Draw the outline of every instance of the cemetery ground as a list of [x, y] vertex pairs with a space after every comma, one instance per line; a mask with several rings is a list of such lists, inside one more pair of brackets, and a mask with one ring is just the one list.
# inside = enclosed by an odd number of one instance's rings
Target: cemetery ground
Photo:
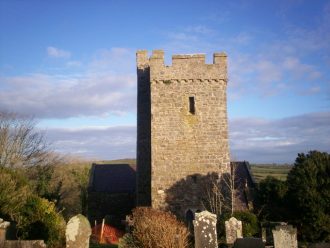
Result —
[[[38, 167], [29, 168], [28, 172], [25, 168], [16, 168], [14, 173], [10, 171], [11, 179], [20, 181], [14, 185], [18, 191], [27, 190], [26, 186], [27, 180], [31, 185], [31, 187], [35, 189], [39, 195], [48, 200], [50, 206], [54, 206], [53, 211], [59, 213], [66, 223], [72, 216], [81, 213], [86, 214], [86, 201], [88, 181], [91, 165], [92, 162], [76, 158], [66, 158], [54, 166], [50, 167]], [[256, 236], [261, 237], [261, 229], [259, 229], [261, 223], [273, 220], [276, 221], [285, 221], [288, 219], [287, 214], [283, 213], [287, 211], [283, 205], [284, 196], [287, 191], [286, 178], [292, 166], [284, 165], [251, 165], [251, 170], [254, 176], [258, 174], [257, 181], [259, 186], [258, 190], [260, 195], [259, 204], [263, 206], [258, 215], [255, 211], [254, 215], [258, 218], [257, 224], [258, 231], [247, 233], [247, 231], [253, 229], [253, 224], [250, 219], [243, 214], [235, 213], [236, 218], [243, 221], [243, 237]], [[224, 237], [224, 222], [230, 218], [230, 214], [227, 214], [225, 218], [218, 218], [218, 221], [223, 227], [218, 227], [219, 242], [223, 242], [223, 247], [225, 247]], [[135, 159], [123, 159], [125, 160], [105, 161], [98, 161], [98, 163], [110, 164], [112, 163], [116, 164], [123, 163], [130, 164], [134, 169], [135, 165]], [[91, 243], [90, 247], [98, 247], [109, 248], [117, 247], [116, 245], [102, 244]], [[1, 176], [7, 175], [10, 169], [6, 168], [1, 168]], [[7, 220], [12, 220], [9, 213], [6, 215], [2, 214], [1, 217], [7, 217]], [[324, 240], [328, 240], [330, 235], [325, 233]], [[326, 221], [329, 216], [327, 214], [321, 218]], [[43, 238], [43, 234], [40, 233], [36, 238]], [[320, 224], [327, 226], [327, 221]], [[296, 220], [295, 225], [300, 224]], [[29, 227], [27, 231], [32, 231]], [[3, 211], [3, 205], [0, 210]], [[305, 154], [302, 158], [306, 158]], [[324, 165], [329, 167], [329, 164]]]

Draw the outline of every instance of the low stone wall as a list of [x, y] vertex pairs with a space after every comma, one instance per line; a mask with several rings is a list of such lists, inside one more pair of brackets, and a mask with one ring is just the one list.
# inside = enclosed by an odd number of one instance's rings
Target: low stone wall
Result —
[[0, 242], [0, 247], [3, 248], [46, 248], [46, 245], [43, 240], [7, 240], [2, 243], [2, 245]]

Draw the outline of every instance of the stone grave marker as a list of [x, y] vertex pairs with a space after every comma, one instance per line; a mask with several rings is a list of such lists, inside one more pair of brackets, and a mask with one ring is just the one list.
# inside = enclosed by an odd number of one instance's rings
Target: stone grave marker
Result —
[[6, 235], [7, 229], [10, 225], [10, 222], [4, 221], [4, 220], [0, 218], [0, 244], [6, 240]]
[[291, 225], [282, 225], [280, 226], [276, 226], [274, 230], [272, 230], [274, 242], [274, 248], [298, 248], [297, 235], [297, 229], [292, 227]]
[[67, 224], [66, 229], [66, 248], [88, 248], [89, 246], [89, 241], [91, 233], [91, 228], [90, 224], [88, 220], [84, 215], [78, 214], [70, 219]]
[[258, 238], [254, 238], [251, 237], [247, 238], [237, 238], [234, 244], [233, 248], [265, 248], [265, 244], [263, 243], [262, 239]]
[[231, 217], [228, 221], [225, 221], [226, 239], [226, 243], [229, 244], [234, 244], [235, 240], [238, 238], [242, 238], [242, 221], [237, 220], [235, 217]]
[[199, 213], [195, 213], [195, 219], [193, 222], [194, 228], [195, 244], [195, 248], [216, 248], [218, 247], [217, 240], [217, 236], [216, 227], [217, 219], [216, 215], [211, 213], [207, 211], [204, 211]]
[[262, 240], [265, 244], [267, 241], [267, 232], [266, 228], [262, 227], [261, 230], [262, 236]]

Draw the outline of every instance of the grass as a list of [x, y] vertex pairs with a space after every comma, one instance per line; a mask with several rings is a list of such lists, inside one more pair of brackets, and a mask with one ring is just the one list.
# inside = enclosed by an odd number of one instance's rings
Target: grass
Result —
[[123, 164], [136, 165], [136, 160], [134, 159], [118, 159], [116, 160], [110, 160], [98, 161], [95, 163], [102, 164]]
[[265, 164], [251, 164], [251, 171], [256, 182], [258, 182], [264, 179], [268, 176], [271, 176], [283, 181], [285, 181], [290, 170], [291, 170], [292, 166], [287, 164], [283, 165]]

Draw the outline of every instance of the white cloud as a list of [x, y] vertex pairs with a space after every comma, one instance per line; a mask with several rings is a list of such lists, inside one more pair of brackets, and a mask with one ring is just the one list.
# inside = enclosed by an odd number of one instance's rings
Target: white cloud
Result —
[[[115, 48], [110, 50], [103, 50], [95, 55], [91, 63], [86, 67], [80, 68], [82, 72], [78, 75], [70, 74], [68, 75], [34, 74], [22, 76], [0, 77], [0, 82], [4, 89], [0, 91], [0, 110], [5, 110], [20, 113], [32, 115], [39, 118], [61, 118], [85, 116], [100, 116], [108, 114], [113, 114], [118, 115], [136, 110], [136, 79], [134, 61], [134, 52], [128, 52], [127, 49]], [[66, 64], [62, 67], [66, 68]]]
[[320, 113], [313, 113], [285, 118], [281, 119], [271, 120], [251, 118], [237, 119], [230, 120], [229, 124], [230, 132], [230, 144], [232, 157], [239, 160], [246, 160], [252, 162], [265, 163], [282, 162], [293, 162], [297, 155], [297, 153], [306, 152], [310, 150], [318, 150], [330, 152], [330, 141], [327, 134], [330, 133], [330, 112], [322, 112]]
[[69, 61], [65, 64], [69, 67], [79, 67], [83, 64], [79, 61]]
[[71, 57], [71, 53], [68, 51], [63, 50], [52, 46], [48, 46], [50, 47], [47, 47], [47, 53], [49, 57], [56, 58], [69, 58]]
[[233, 42], [238, 45], [244, 45], [248, 44], [253, 40], [253, 36], [246, 32], [242, 32], [240, 33], [239, 33], [234, 37], [230, 40]]
[[[325, 82], [329, 76], [330, 32], [330, 4], [324, 5], [324, 9], [317, 18], [311, 21], [312, 26], [305, 26], [298, 23], [291, 23], [292, 19], [287, 19], [283, 13], [289, 14], [293, 7], [302, 3], [294, 2], [289, 4], [281, 2], [283, 6], [279, 6], [277, 10], [282, 11], [278, 30], [266, 29], [260, 26], [250, 29], [229, 32], [220, 25], [214, 30], [204, 24], [179, 28], [166, 33], [168, 41], [161, 45], [169, 54], [201, 52], [211, 54], [216, 51], [223, 50], [227, 52], [229, 61], [229, 98], [235, 99], [248, 94], [260, 97], [292, 93], [299, 95], [312, 89], [314, 94], [322, 94], [323, 91], [314, 90], [318, 87], [323, 89]], [[243, 7], [237, 6], [229, 9], [237, 10]]]
[[312, 87], [303, 91], [300, 92], [302, 96], [303, 95], [313, 95], [319, 93], [321, 91], [321, 87], [317, 86], [313, 86], [315, 87]]
[[88, 65], [87, 74], [97, 74], [99, 75], [104, 74], [109, 74], [109, 73], [118, 75], [119, 74], [135, 74], [136, 67], [135, 62], [135, 51], [125, 48], [115, 47], [110, 49], [101, 49], [97, 51], [91, 60]]
[[46, 138], [52, 143], [52, 147], [58, 152], [66, 154], [77, 155], [87, 158], [104, 159], [135, 158], [136, 154], [136, 127], [132, 126], [115, 126], [113, 127], [104, 127], [100, 128], [96, 127], [73, 129], [48, 129], [46, 132]]
[[0, 91], [0, 109], [31, 115], [42, 118], [61, 118], [83, 116], [101, 115], [106, 113], [115, 114], [122, 112], [128, 112], [135, 111], [136, 92], [135, 83], [135, 76], [131, 75], [112, 75], [100, 75], [73, 77], [75, 76], [64, 77], [45, 75], [33, 75], [21, 77], [0, 78], [3, 85], [7, 85], [9, 89]]
[[[330, 142], [328, 135], [330, 132], [330, 112], [322, 112], [320, 113], [313, 113], [280, 119], [270, 120], [254, 118], [234, 119], [229, 121], [229, 133], [231, 153], [232, 159], [239, 160], [245, 160], [255, 163], [293, 163], [298, 153], [316, 150], [330, 152]], [[69, 129], [47, 129], [46, 136], [53, 145], [56, 150], [63, 153], [79, 154], [85, 157], [102, 159], [135, 158], [136, 140], [136, 126], [115, 126], [113, 127], [96, 127]]]
[[215, 33], [216, 32], [212, 29], [203, 25], [197, 25], [195, 26], [190, 26], [184, 29], [187, 33], [192, 33], [204, 35], [211, 35]]

